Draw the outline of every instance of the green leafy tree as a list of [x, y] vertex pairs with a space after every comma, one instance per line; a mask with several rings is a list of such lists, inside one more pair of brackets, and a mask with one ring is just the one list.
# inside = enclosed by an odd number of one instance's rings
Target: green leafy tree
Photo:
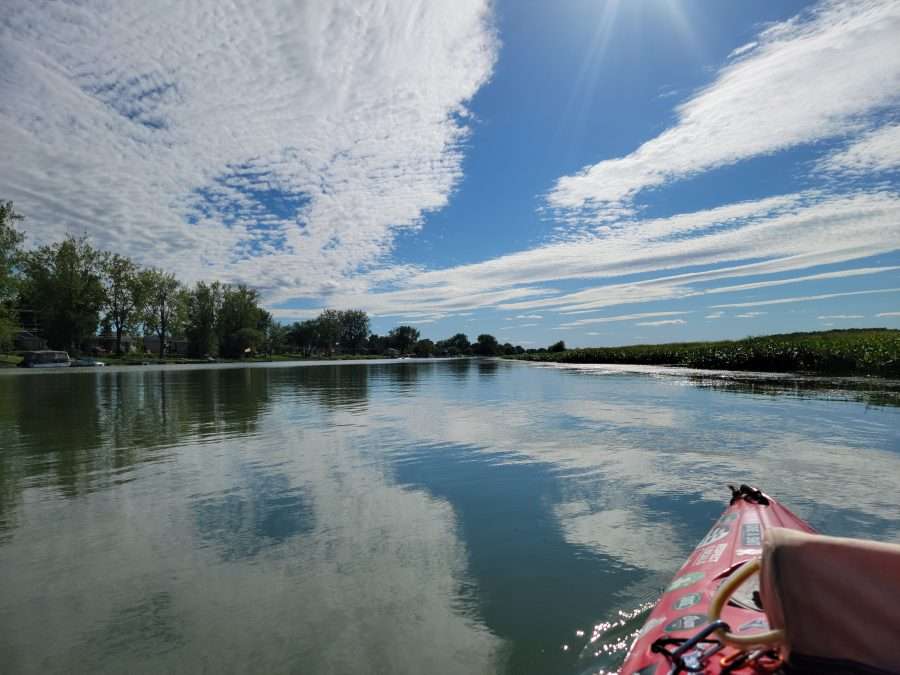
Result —
[[551, 345], [547, 349], [547, 351], [556, 353], [566, 351], [565, 341], [561, 340]]
[[392, 329], [389, 333], [389, 337], [392, 347], [398, 350], [402, 353], [410, 353], [415, 344], [418, 342], [420, 334], [418, 330], [411, 326], [406, 325], [402, 325]]
[[316, 318], [317, 334], [317, 350], [330, 356], [334, 353], [339, 343], [342, 329], [341, 318], [341, 312], [333, 309], [326, 309]]
[[186, 298], [181, 285], [174, 275], [154, 268], [141, 273], [141, 282], [146, 290], [146, 305], [144, 319], [145, 330], [155, 333], [159, 339], [159, 359], [164, 357], [167, 340], [175, 334], [184, 316]]
[[220, 338], [220, 351], [224, 356], [234, 358], [244, 355], [248, 349], [254, 351], [263, 346], [269, 315], [259, 305], [260, 297], [257, 291], [243, 284], [236, 286], [224, 286], [222, 302], [218, 325], [218, 331]]
[[301, 322], [295, 322], [288, 331], [288, 340], [291, 348], [308, 358], [314, 354], [318, 343], [318, 322], [314, 319]]
[[382, 336], [375, 334], [371, 334], [367, 340], [366, 347], [369, 354], [378, 355], [382, 355], [386, 353], [388, 348], [391, 346], [390, 339], [386, 336]]
[[106, 293], [102, 280], [102, 254], [91, 246], [85, 238], [70, 237], [57, 244], [43, 246], [24, 255], [22, 264], [24, 276], [22, 295], [22, 305], [31, 309], [51, 346], [62, 349], [78, 349], [86, 338], [96, 333], [101, 311], [107, 303]]
[[481, 356], [495, 356], [500, 353], [501, 348], [496, 338], [489, 334], [482, 334], [478, 336], [476, 344], [473, 347], [473, 352]]
[[110, 254], [103, 257], [101, 265], [101, 271], [107, 299], [107, 309], [103, 324], [115, 335], [116, 344], [115, 349], [116, 354], [122, 354], [122, 336], [125, 331], [132, 332], [140, 322], [146, 300], [146, 287], [137, 265], [129, 258], [116, 254]]
[[417, 357], [429, 357], [433, 355], [435, 349], [435, 345], [433, 341], [426, 338], [427, 339], [422, 339], [417, 342], [414, 348], [414, 352]]
[[238, 356], [259, 351], [265, 340], [264, 332], [256, 328], [248, 327], [242, 327], [229, 336], [229, 348], [231, 353]]
[[223, 302], [223, 286], [218, 282], [209, 283], [198, 282], [188, 295], [187, 301], [185, 334], [188, 340], [188, 348], [191, 356], [200, 357], [209, 355], [216, 356], [219, 352], [219, 343], [218, 324]]
[[14, 222], [24, 218], [14, 210], [12, 201], [0, 202], [0, 349], [8, 347], [11, 343], [17, 320], [14, 304], [18, 289], [18, 281], [16, 277], [16, 271], [21, 255], [20, 246], [24, 238], [22, 234], [15, 229]]
[[459, 356], [471, 354], [471, 345], [468, 338], [465, 334], [459, 333], [450, 338], [438, 342], [436, 346], [437, 353], [449, 356]]
[[290, 328], [274, 321], [271, 321], [266, 336], [266, 342], [268, 347], [268, 351], [273, 354], [283, 354], [287, 352], [290, 344], [289, 335]]
[[338, 313], [340, 324], [339, 346], [342, 352], [348, 354], [358, 354], [363, 350], [370, 332], [370, 323], [368, 315], [363, 310], [346, 310]]

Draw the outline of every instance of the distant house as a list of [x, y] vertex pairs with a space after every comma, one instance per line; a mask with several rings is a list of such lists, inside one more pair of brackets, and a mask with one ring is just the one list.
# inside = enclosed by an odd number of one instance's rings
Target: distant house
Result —
[[23, 351], [38, 351], [47, 349], [47, 341], [28, 330], [21, 330], [14, 336], [14, 345], [16, 350]]
[[[188, 348], [189, 344], [187, 338], [168, 338], [166, 345], [165, 353], [171, 355], [186, 356], [188, 353]], [[143, 337], [143, 350], [152, 354], [159, 354], [159, 337], [155, 335], [148, 335]]]

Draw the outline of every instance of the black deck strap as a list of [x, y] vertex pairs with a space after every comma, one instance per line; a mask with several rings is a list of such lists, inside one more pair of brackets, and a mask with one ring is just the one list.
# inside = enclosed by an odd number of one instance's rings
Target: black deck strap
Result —
[[[704, 645], [710, 646], [702, 650], [702, 661], [721, 650], [725, 646], [721, 641], [713, 639], [707, 639], [709, 635], [719, 630], [729, 631], [731, 627], [725, 622], [720, 620], [707, 625], [690, 638], [680, 638], [660, 637], [651, 644], [651, 652], [664, 654], [673, 665], [668, 675], [674, 675], [681, 672], [701, 672], [704, 668], [702, 662], [699, 667], [689, 667], [683, 658], [690, 649]], [[666, 647], [677, 644], [679, 645], [675, 650], [670, 652]]]
[[741, 499], [748, 502], [766, 506], [770, 505], [770, 500], [757, 488], [751, 487], [745, 484], [741, 484], [739, 488], [729, 485], [728, 486], [731, 491], [732, 495], [730, 502], [732, 504]]

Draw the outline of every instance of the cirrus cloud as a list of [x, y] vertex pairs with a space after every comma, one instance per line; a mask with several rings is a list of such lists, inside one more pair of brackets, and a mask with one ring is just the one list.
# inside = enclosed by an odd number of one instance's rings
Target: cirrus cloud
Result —
[[[753, 47], [732, 52], [737, 58], [720, 71], [715, 81], [677, 108], [678, 122], [627, 156], [604, 160], [573, 175], [560, 178], [547, 197], [549, 205], [571, 215], [603, 220], [633, 211], [632, 202], [641, 191], [733, 163], [807, 143], [865, 130], [864, 116], [884, 110], [900, 100], [900, 51], [894, 46], [900, 30], [900, 5], [892, 0], [871, 0], [849, 3], [834, 1], [822, 3], [814, 11], [774, 25], [763, 32]], [[832, 160], [837, 164], [848, 163], [852, 155]]]

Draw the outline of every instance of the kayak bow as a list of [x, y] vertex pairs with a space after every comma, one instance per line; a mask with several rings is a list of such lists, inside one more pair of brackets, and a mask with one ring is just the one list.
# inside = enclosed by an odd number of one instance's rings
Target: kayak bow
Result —
[[[731, 503], [685, 562], [652, 611], [632, 646], [619, 673], [623, 675], [658, 675], [671, 672], [701, 672], [710, 674], [740, 672], [743, 667], [741, 660], [748, 660], [748, 646], [769, 643], [772, 638], [767, 619], [760, 605], [755, 583], [757, 577], [745, 563], [757, 560], [761, 555], [764, 534], [768, 528], [778, 527], [814, 533], [811, 527], [775, 500], [756, 489], [744, 485], [732, 489]], [[740, 582], [739, 575], [751, 577], [746, 582], [730, 584], [735, 589], [730, 601], [724, 602], [710, 615], [711, 606], [719, 588], [730, 580]], [[754, 668], [765, 668], [766, 651], [760, 649]], [[733, 642], [744, 642], [743, 646], [735, 646], [718, 640], [726, 630]], [[776, 657], [770, 665], [773, 670], [780, 665]], [[723, 588], [722, 599], [729, 593], [730, 589]]]

